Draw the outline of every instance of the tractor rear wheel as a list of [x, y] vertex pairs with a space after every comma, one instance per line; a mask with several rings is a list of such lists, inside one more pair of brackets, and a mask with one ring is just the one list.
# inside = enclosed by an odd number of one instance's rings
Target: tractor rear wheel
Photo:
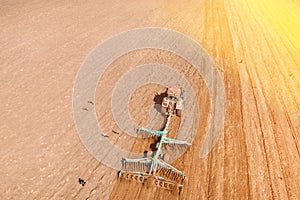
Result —
[[176, 110], [176, 113], [178, 117], [181, 117], [182, 114], [182, 110]]

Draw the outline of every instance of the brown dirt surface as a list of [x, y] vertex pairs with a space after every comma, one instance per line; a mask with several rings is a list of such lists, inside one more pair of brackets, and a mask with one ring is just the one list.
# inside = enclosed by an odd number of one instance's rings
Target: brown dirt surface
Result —
[[[65, 0], [41, 1], [2, 0], [0, 6], [0, 104], [3, 110], [0, 115], [0, 143], [1, 159], [0, 174], [1, 180], [0, 199], [192, 199], [300, 199], [300, 25], [300, 2], [293, 0], [255, 0], [161, 1], [133, 0], [127, 1]], [[80, 140], [73, 120], [72, 95], [76, 75], [88, 54], [105, 39], [124, 31], [142, 27], [162, 27], [178, 31], [194, 39], [207, 51], [217, 65], [224, 83], [226, 92], [226, 114], [224, 129], [216, 145], [207, 157], [199, 158], [199, 151], [208, 127], [210, 112], [210, 95], [204, 81], [189, 63], [177, 56], [160, 50], [139, 50], [125, 55], [116, 60], [104, 74], [98, 85], [95, 104], [97, 117], [112, 143], [121, 148], [136, 152], [142, 152], [148, 148], [151, 142], [129, 137], [116, 126], [112, 117], [110, 101], [111, 93], [116, 82], [124, 73], [138, 65], [154, 62], [171, 66], [187, 78], [196, 92], [201, 117], [197, 134], [189, 150], [172, 164], [187, 175], [183, 192], [179, 195], [147, 184], [117, 179], [117, 171], [106, 166], [90, 155]], [[134, 120], [139, 125], [147, 124], [149, 120], [148, 115], [144, 115], [153, 104], [153, 98], [156, 92], [162, 92], [165, 88], [154, 84], [149, 84], [137, 90], [132, 96], [129, 107]], [[171, 126], [173, 130], [177, 129], [181, 119], [176, 117]], [[78, 183], [78, 177], [87, 181], [84, 187]], [[113, 130], [119, 133], [114, 135]]]

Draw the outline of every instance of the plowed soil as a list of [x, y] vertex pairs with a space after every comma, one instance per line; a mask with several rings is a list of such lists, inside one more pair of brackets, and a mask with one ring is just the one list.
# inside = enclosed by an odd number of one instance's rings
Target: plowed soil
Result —
[[[136, 0], [124, 1], [83, 0], [71, 1], [62, 0], [44, 1], [1, 0], [0, 11], [0, 103], [2, 110], [0, 114], [0, 147], [1, 155], [0, 180], [0, 199], [181, 199], [300, 199], [300, 2], [292, 0], [279, 1], [257, 0], [159, 1]], [[148, 148], [150, 142], [133, 138], [129, 139], [114, 124], [110, 109], [110, 95], [114, 85], [122, 73], [137, 65], [156, 62], [175, 68], [189, 80], [197, 93], [197, 100], [201, 114], [200, 127], [190, 149], [181, 158], [172, 164], [187, 175], [184, 189], [180, 195], [149, 185], [117, 179], [117, 171], [107, 167], [91, 156], [81, 142], [74, 123], [72, 111], [72, 93], [77, 72], [87, 56], [98, 44], [115, 34], [135, 28], [160, 27], [178, 31], [192, 38], [205, 48], [216, 64], [224, 82], [226, 93], [226, 115], [224, 129], [216, 145], [207, 157], [199, 159], [199, 151], [209, 123], [210, 109], [210, 99], [208, 90], [203, 80], [187, 62], [174, 55], [165, 52], [153, 50], [142, 50], [125, 55], [114, 62], [98, 84], [95, 106], [99, 123], [103, 124], [109, 139], [121, 147], [125, 147], [134, 152], [142, 152]], [[154, 93], [165, 91], [162, 86], [151, 84], [138, 89], [133, 95], [130, 104], [130, 110], [135, 121], [140, 124], [149, 123], [149, 118], [140, 114], [152, 107]], [[175, 130], [178, 126], [180, 119], [176, 118], [172, 125]], [[87, 181], [82, 187], [78, 182], [79, 177]], [[121, 132], [119, 134], [112, 133], [112, 129]]]

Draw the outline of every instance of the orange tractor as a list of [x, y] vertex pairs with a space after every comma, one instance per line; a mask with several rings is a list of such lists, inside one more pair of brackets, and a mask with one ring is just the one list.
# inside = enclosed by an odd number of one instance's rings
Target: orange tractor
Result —
[[166, 109], [166, 113], [173, 115], [181, 116], [181, 115], [183, 108], [183, 102], [185, 99], [185, 91], [178, 85], [176, 85], [170, 88], [167, 88], [167, 97], [165, 97], [163, 98], [162, 107]]

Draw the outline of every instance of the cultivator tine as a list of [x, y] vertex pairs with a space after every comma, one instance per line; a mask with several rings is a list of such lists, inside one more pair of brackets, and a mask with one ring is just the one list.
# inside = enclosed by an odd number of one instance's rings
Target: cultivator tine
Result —
[[143, 137], [141, 138], [156, 138], [161, 136], [164, 132], [165, 131], [159, 131], [151, 130], [141, 127], [137, 129], [137, 133]]
[[164, 138], [163, 143], [163, 144], [176, 145], [182, 145], [191, 146], [191, 143], [184, 141], [174, 139], [168, 138]]
[[151, 159], [147, 158], [143, 158], [141, 159], [123, 159], [122, 162], [122, 170], [127, 171], [135, 171], [145, 173], [149, 172], [151, 165]]
[[185, 141], [177, 140], [168, 138], [164, 138], [163, 142], [164, 150], [168, 150], [165, 148], [169, 147], [173, 149], [184, 150], [188, 149], [191, 145], [191, 144]]
[[162, 161], [158, 161], [158, 166], [157, 174], [158, 174], [165, 178], [173, 181], [182, 183], [185, 178], [185, 175], [180, 171], [168, 164]]
[[[172, 140], [168, 142], [163, 142], [162, 149], [163, 155], [171, 155], [176, 156], [180, 155], [185, 152], [190, 147], [190, 143], [183, 141], [176, 140]], [[164, 156], [161, 158], [167, 162], [169, 162], [171, 158], [167, 156], [166, 159]]]

